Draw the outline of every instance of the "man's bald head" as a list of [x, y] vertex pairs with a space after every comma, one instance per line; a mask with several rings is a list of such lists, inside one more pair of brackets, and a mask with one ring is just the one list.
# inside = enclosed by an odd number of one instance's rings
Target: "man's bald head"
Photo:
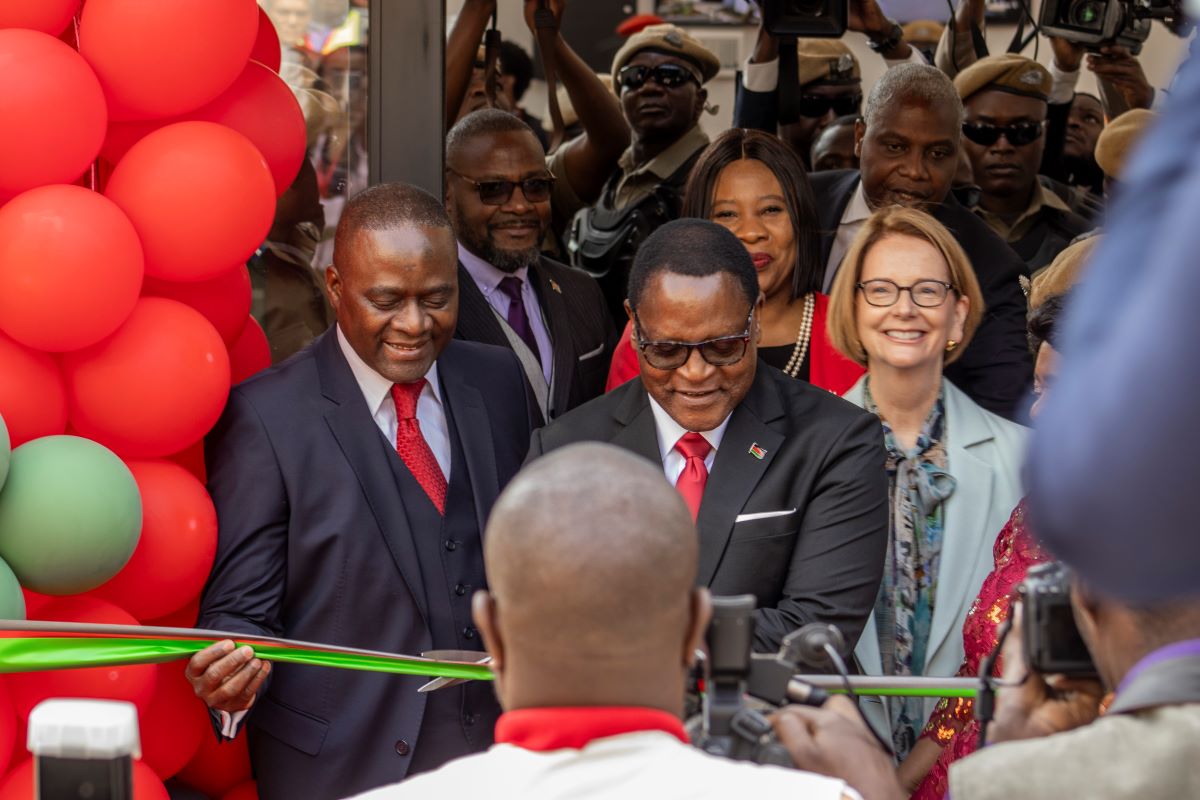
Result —
[[482, 621], [477, 597], [476, 616], [507, 685], [499, 687], [506, 707], [537, 704], [592, 704], [617, 701], [646, 704], [644, 697], [615, 697], [640, 671], [642, 685], [661, 684], [665, 675], [681, 684], [686, 660], [704, 624], [698, 621], [695, 587], [699, 543], [692, 519], [681, 497], [651, 463], [613, 446], [591, 443], [570, 446], [539, 459], [521, 472], [501, 495], [492, 512], [485, 537], [485, 559], [491, 590], [491, 619]]
[[354, 195], [347, 203], [339, 219], [335, 235], [334, 260], [338, 264], [338, 253], [350, 250], [361, 232], [368, 231], [387, 231], [413, 227], [436, 231], [440, 229], [445, 237], [453, 241], [453, 228], [443, 205], [437, 198], [420, 188], [409, 184], [395, 182], [376, 185]]

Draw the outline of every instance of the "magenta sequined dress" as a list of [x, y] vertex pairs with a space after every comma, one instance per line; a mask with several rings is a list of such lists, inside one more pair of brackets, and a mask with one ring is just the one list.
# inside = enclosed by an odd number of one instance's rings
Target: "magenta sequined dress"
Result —
[[[985, 579], [963, 625], [965, 659], [957, 673], [957, 677], [977, 677], [981, 660], [995, 647], [997, 626], [1008, 616], [1011, 597], [1030, 567], [1049, 558], [1034, 540], [1025, 523], [1025, 501], [1021, 500], [1013, 511], [1008, 522], [999, 534], [993, 548], [994, 568]], [[939, 703], [919, 738], [931, 738], [943, 746], [939, 759], [912, 796], [912, 800], [942, 800], [948, 789], [948, 769], [952, 762], [973, 752], [977, 748], [978, 724], [973, 715], [973, 701], [961, 698], [946, 698]], [[1001, 659], [997, 659], [994, 671], [998, 677], [1002, 667]]]

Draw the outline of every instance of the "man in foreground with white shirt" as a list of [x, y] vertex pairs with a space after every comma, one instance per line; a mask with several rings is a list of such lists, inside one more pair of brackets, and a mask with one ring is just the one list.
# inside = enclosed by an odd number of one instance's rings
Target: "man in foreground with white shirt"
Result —
[[533, 435], [531, 457], [580, 441], [604, 441], [626, 448], [654, 462], [685, 498], [700, 531], [698, 583], [721, 595], [755, 594], [759, 606], [755, 647], [761, 651], [776, 650], [785, 634], [811, 621], [835, 624], [850, 644], [856, 642], [878, 594], [887, 539], [887, 505], [881, 428], [878, 419], [827, 392], [758, 362], [757, 349], [763, 305], [754, 265], [739, 239], [717, 223], [684, 218], [664, 225], [641, 245], [632, 268], [626, 309], [632, 321], [641, 377], [575, 409]]
[[[470, 595], [485, 585], [480, 533], [497, 495], [523, 462], [534, 417], [521, 366], [511, 351], [452, 339], [458, 308], [456, 242], [441, 202], [415, 187], [384, 183], [351, 199], [339, 223], [326, 287], [338, 324], [294, 358], [236, 387], [206, 446], [209, 485], [219, 520], [218, 551], [202, 600], [199, 627], [415, 655], [433, 649], [483, 650], [470, 616]], [[186, 673], [225, 738], [248, 733], [251, 758], [262, 799], [339, 797], [393, 782], [490, 745], [498, 707], [490, 685], [475, 682], [428, 695], [416, 693], [424, 679], [263, 662], [227, 639], [194, 656]]]
[[[571, 445], [528, 466], [499, 498], [488, 526], [484, 548], [491, 589], [475, 594], [473, 613], [493, 659], [497, 692], [506, 711], [497, 724], [497, 744], [486, 753], [458, 760], [412, 781], [368, 793], [359, 800], [481, 796], [543, 800], [587, 798], [679, 798], [784, 797], [799, 800], [875, 800], [900, 796], [889, 761], [860, 722], [838, 750], [857, 753], [852, 783], [774, 766], [761, 766], [714, 757], [690, 745], [681, 720], [687, 675], [712, 613], [709, 592], [694, 585], [700, 547], [688, 510], [654, 465], [608, 444]], [[781, 729], [793, 734], [800, 720], [791, 717]], [[788, 741], [806, 741], [809, 737], [790, 735]]]

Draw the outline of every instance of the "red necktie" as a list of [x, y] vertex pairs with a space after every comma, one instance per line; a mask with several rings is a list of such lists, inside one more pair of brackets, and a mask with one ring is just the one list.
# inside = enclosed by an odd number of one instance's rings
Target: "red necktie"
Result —
[[674, 448], [684, 456], [686, 460], [684, 467], [677, 480], [675, 486], [683, 497], [692, 514], [693, 520], [697, 518], [708, 476], [705, 460], [712, 448], [708, 441], [698, 432], [688, 432], [677, 441]]
[[438, 510], [443, 516], [447, 487], [445, 475], [423, 435], [416, 414], [418, 398], [427, 382], [424, 378], [417, 382], [408, 384], [393, 384], [392, 395], [395, 405], [398, 425], [395, 445], [397, 453]]

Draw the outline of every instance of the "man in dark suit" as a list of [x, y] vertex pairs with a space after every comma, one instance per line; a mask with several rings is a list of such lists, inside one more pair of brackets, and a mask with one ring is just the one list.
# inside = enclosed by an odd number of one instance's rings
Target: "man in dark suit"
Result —
[[856, 642], [875, 601], [881, 579], [888, 523], [882, 434], [878, 419], [829, 393], [758, 362], [757, 351], [762, 300], [753, 263], [739, 240], [723, 227], [703, 220], [683, 219], [664, 225], [642, 244], [634, 263], [626, 307], [633, 323], [641, 377], [569, 413], [533, 435], [530, 457], [582, 440], [610, 442], [655, 461], [688, 502], [700, 532], [699, 581], [717, 595], [755, 594], [759, 607], [755, 645], [760, 652], [776, 649], [784, 635], [810, 621], [837, 624], [850, 644]]
[[602, 393], [616, 333], [598, 284], [589, 275], [542, 256], [539, 249], [550, 227], [552, 177], [546, 167], [544, 149], [528, 126], [514, 115], [494, 109], [482, 109], [462, 118], [447, 135], [446, 205], [459, 241], [460, 309], [456, 337], [510, 348], [519, 356], [544, 419], [553, 418]]
[[944, 73], [927, 65], [905, 64], [889, 69], [870, 92], [863, 118], [856, 123], [856, 151], [860, 158], [860, 169], [815, 173], [811, 178], [819, 212], [823, 258], [826, 264], [824, 288], [827, 292], [855, 235], [874, 210], [892, 204], [922, 207], [949, 229], [971, 260], [987, 306], [984, 320], [963, 355], [944, 374], [985, 409], [1012, 419], [1032, 380], [1032, 364], [1024, 333], [1027, 304], [1018, 279], [1029, 272], [1025, 263], [987, 224], [955, 200], [950, 190], [959, 158], [963, 108], [956, 90]]
[[[341, 217], [326, 285], [338, 324], [295, 357], [233, 389], [224, 415], [206, 443], [209, 487], [219, 517], [218, 552], [202, 601], [199, 627], [412, 654], [434, 649], [481, 649], [468, 601], [484, 581], [480, 534], [495, 498], [525, 458], [533, 413], [520, 367], [510, 351], [452, 339], [458, 302], [454, 236], [442, 205], [419, 188], [387, 183], [355, 196]], [[479, 682], [426, 695], [416, 693], [423, 679], [263, 662], [226, 640], [194, 656], [186, 671], [197, 694], [206, 701], [223, 736], [236, 736], [245, 718], [261, 798], [335, 798], [394, 781], [489, 746], [498, 707], [490, 687]]]

